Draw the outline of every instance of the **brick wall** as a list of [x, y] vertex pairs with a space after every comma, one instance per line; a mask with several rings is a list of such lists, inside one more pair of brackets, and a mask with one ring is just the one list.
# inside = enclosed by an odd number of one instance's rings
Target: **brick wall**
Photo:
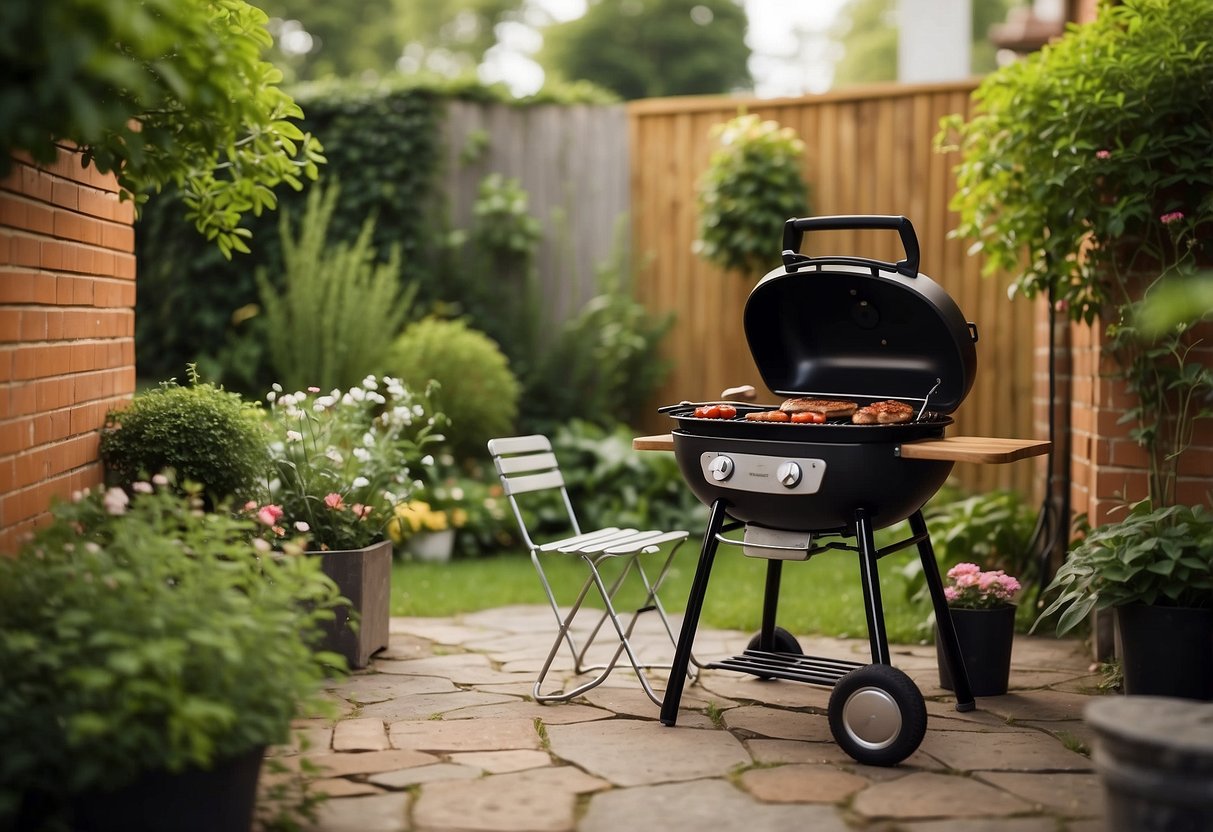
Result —
[[14, 552], [24, 534], [46, 519], [51, 497], [101, 483], [102, 474], [97, 452], [99, 433], [108, 409], [130, 398], [135, 386], [134, 343], [135, 264], [132, 204], [119, 201], [115, 179], [81, 167], [78, 154], [64, 150], [55, 164], [40, 168], [19, 157], [9, 175], [0, 182], [0, 555]]

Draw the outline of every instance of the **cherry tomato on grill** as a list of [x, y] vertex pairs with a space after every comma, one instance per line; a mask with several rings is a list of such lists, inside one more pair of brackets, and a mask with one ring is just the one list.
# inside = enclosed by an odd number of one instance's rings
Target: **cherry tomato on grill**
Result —
[[719, 405], [710, 405], [705, 408], [704, 416], [705, 418], [716, 419], [721, 418], [720, 409]]
[[718, 406], [719, 413], [718, 418], [725, 419], [734, 419], [738, 413], [734, 406], [726, 404], [722, 404]]
[[826, 418], [824, 414], [815, 412], [806, 411], [792, 414], [790, 418], [793, 423], [813, 423], [820, 424], [825, 422]]
[[707, 407], [701, 406], [695, 408], [694, 413], [695, 418], [706, 418]]

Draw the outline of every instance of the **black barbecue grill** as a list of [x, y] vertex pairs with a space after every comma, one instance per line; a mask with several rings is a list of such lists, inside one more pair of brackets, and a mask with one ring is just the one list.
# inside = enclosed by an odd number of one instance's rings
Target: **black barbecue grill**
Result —
[[[757, 675], [833, 686], [828, 717], [837, 743], [859, 762], [893, 766], [917, 749], [926, 731], [926, 705], [915, 683], [890, 664], [876, 561], [892, 552], [916, 545], [938, 621], [941, 648], [953, 676], [957, 711], [975, 707], [921, 508], [946, 480], [957, 457], [937, 452], [920, 459], [907, 451], [916, 444], [938, 444], [975, 379], [977, 331], [941, 286], [919, 272], [919, 246], [910, 220], [899, 216], [845, 216], [789, 219], [784, 228], [783, 265], [769, 273], [752, 290], [743, 313], [746, 338], [763, 382], [778, 396], [852, 401], [860, 405], [892, 399], [912, 406], [913, 418], [906, 423], [858, 425], [848, 419], [816, 424], [752, 421], [743, 417], [766, 406], [738, 404], [735, 419], [696, 417], [696, 403], [685, 402], [660, 409], [675, 421], [671, 442], [682, 473], [695, 495], [711, 510], [661, 713], [662, 723], [674, 726], [713, 559], [720, 544], [744, 547], [745, 554], [768, 558], [762, 627], [744, 654], [708, 665]], [[872, 660], [871, 665], [804, 655], [794, 637], [775, 624], [783, 560], [804, 559], [834, 548], [858, 553]], [[897, 264], [851, 256], [808, 256], [799, 251], [806, 231], [882, 229], [898, 231], [906, 256]], [[910, 536], [877, 550], [873, 532], [909, 518]], [[743, 528], [741, 541], [724, 535]]]

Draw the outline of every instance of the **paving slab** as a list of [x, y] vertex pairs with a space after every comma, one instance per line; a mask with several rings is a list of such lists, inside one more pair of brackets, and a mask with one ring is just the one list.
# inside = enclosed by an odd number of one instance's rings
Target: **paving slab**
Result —
[[1100, 817], [1104, 816], [1104, 789], [1098, 776], [1094, 774], [1074, 773], [979, 772], [976, 778], [1021, 798], [1037, 807], [1071, 818]]
[[[1051, 817], [1039, 816], [1035, 817], [989, 819], [971, 819], [973, 818], [926, 821], [899, 824], [895, 827], [900, 832], [1062, 832], [1059, 822]], [[1099, 830], [1092, 829], [1087, 832], [1104, 832], [1101, 827]]]
[[990, 734], [986, 741], [976, 742], [970, 732], [928, 731], [920, 749], [952, 769], [964, 771], [981, 771], [992, 770], [1054, 772], [1063, 771], [1089, 771], [1093, 769], [1091, 761], [1086, 757], [1068, 749], [1054, 738], [1039, 732]]
[[790, 763], [853, 763], [852, 758], [832, 741], [812, 743], [801, 741], [756, 738], [745, 740], [744, 744], [755, 762], [765, 764]]
[[917, 772], [887, 782], [874, 784], [858, 793], [852, 803], [854, 811], [869, 818], [907, 819], [922, 818], [973, 818], [1021, 814], [1031, 810], [1029, 804], [996, 788], [967, 777], [927, 772]]
[[521, 700], [506, 694], [495, 694], [457, 689], [452, 693], [422, 694], [403, 697], [365, 706], [360, 711], [360, 716], [381, 718], [386, 721], [427, 719], [437, 716], [443, 716], [459, 709]]
[[332, 747], [334, 751], [380, 751], [390, 748], [384, 721], [378, 718], [357, 718], [339, 721], [333, 728]]
[[587, 811], [576, 827], [581, 832], [616, 832], [626, 829], [672, 832], [706, 832], [710, 830], [745, 830], [749, 832], [845, 832], [850, 828], [829, 806], [770, 804], [757, 801], [720, 778], [608, 791], [591, 796]]
[[325, 801], [318, 809], [318, 820], [312, 828], [316, 832], [406, 832], [409, 828], [407, 817], [411, 798], [405, 791], [368, 796], [347, 797]]
[[[372, 675], [361, 675], [352, 677], [347, 681], [332, 689], [333, 693], [346, 700], [361, 705], [367, 705], [422, 694], [455, 692], [460, 689], [448, 679], [437, 676], [392, 676], [377, 672]], [[376, 669], [387, 662], [375, 662]]]
[[452, 762], [474, 767], [489, 773], [497, 774], [542, 767], [552, 764], [552, 759], [549, 754], [543, 751], [521, 750], [512, 751], [462, 752], [449, 755]]
[[390, 750], [360, 753], [329, 753], [309, 756], [308, 761], [319, 769], [321, 775], [327, 777], [340, 777], [363, 774], [378, 773], [416, 766], [428, 765], [437, 762], [439, 758], [434, 755], [413, 750]]
[[752, 769], [744, 772], [739, 779], [742, 788], [759, 800], [770, 803], [841, 803], [871, 783], [865, 777], [827, 765], [793, 764], [770, 768]]
[[389, 727], [389, 737], [394, 748], [435, 752], [517, 750], [540, 750], [541, 742], [533, 719], [499, 719], [495, 720], [435, 720], [394, 722]]
[[563, 724], [611, 718], [615, 715], [609, 711], [591, 706], [571, 703], [556, 705], [546, 705], [515, 698], [502, 702], [461, 708], [444, 714], [444, 720], [471, 719], [525, 718], [542, 721], [547, 724]]
[[760, 706], [742, 706], [726, 711], [723, 715], [724, 724], [731, 731], [739, 731], [751, 736], [817, 742], [833, 741], [826, 714], [820, 713], [811, 713]]
[[482, 770], [478, 768], [454, 763], [436, 763], [431, 765], [408, 768], [395, 771], [372, 775], [367, 778], [368, 782], [386, 789], [398, 790], [425, 783], [453, 780], [467, 780], [479, 778], [482, 774]]
[[629, 786], [719, 776], [738, 766], [750, 764], [751, 758], [740, 742], [728, 732], [678, 727], [670, 728], [655, 722], [624, 719], [603, 722], [549, 727], [547, 731], [550, 749], [555, 755], [619, 786]]
[[413, 821], [418, 829], [457, 829], [472, 832], [562, 832], [573, 829], [578, 796], [610, 787], [608, 783], [569, 766], [563, 766], [488, 776], [465, 782], [452, 781], [429, 783], [422, 786], [413, 813]]

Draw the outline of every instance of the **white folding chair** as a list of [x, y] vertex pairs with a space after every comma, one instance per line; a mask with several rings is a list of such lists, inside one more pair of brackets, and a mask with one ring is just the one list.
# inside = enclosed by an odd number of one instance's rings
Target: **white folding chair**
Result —
[[[657, 594], [671, 567], [675, 553], [688, 536], [688, 531], [641, 530], [611, 527], [582, 532], [549, 440], [542, 434], [491, 439], [488, 448], [521, 533], [557, 621], [558, 632], [533, 687], [534, 700], [543, 703], [568, 701], [603, 683], [625, 652], [648, 698], [660, 707], [662, 701], [648, 682], [645, 669], [670, 668], [670, 664], [646, 664], [640, 660], [631, 640], [638, 618], [645, 612], [656, 612], [673, 647], [678, 642]], [[528, 531], [518, 497], [523, 494], [535, 494], [543, 492], [558, 492], [567, 516], [569, 536], [539, 544]], [[570, 608], [562, 615], [540, 558], [559, 554], [578, 556], [590, 570]], [[597, 673], [593, 678], [568, 690], [543, 692], [542, 687], [563, 642], [572, 654], [575, 674]], [[570, 628], [592, 587], [596, 589], [606, 609], [579, 649]], [[645, 601], [632, 611], [626, 627], [615, 610], [615, 597], [631, 572], [637, 574], [645, 592]], [[586, 666], [586, 654], [609, 620], [619, 640], [611, 659], [604, 664]], [[664, 544], [672, 544], [655, 577], [651, 579], [639, 556], [659, 552]], [[604, 562], [622, 557], [619, 574], [608, 586], [599, 568]]]

